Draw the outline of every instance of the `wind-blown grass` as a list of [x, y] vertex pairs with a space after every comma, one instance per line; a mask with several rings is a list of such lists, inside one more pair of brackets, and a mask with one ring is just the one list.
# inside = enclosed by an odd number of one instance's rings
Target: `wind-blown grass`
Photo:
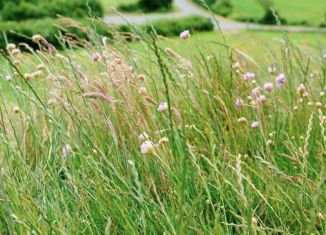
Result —
[[[269, 74], [266, 69], [272, 64], [256, 64], [241, 52], [222, 44], [216, 44], [216, 49], [207, 53], [195, 51], [191, 60], [169, 48], [161, 47], [157, 37], [136, 31], [144, 50], [133, 50], [132, 45], [117, 36], [114, 43], [98, 37], [93, 44], [83, 43], [83, 50], [73, 50], [75, 44], [60, 52], [55, 51], [39, 37], [40, 50], [31, 52], [34, 56], [20, 53], [9, 46], [9, 54], [3, 55], [0, 72], [8, 79], [1, 88], [0, 121], [0, 177], [0, 230], [10, 234], [50, 234], [234, 234], [260, 233], [275, 234], [325, 233], [325, 176], [325, 96], [326, 60], [319, 54], [305, 55], [285, 37], [280, 60], [273, 61], [278, 73]], [[277, 86], [275, 78], [284, 72], [286, 81], [284, 85]], [[256, 81], [245, 81], [243, 75], [249, 72], [256, 73]], [[269, 92], [264, 89], [264, 82], [274, 83], [274, 89]]]

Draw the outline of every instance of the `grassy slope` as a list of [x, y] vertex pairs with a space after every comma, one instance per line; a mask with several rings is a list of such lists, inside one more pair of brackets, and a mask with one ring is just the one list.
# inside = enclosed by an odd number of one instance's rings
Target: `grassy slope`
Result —
[[119, 5], [124, 4], [136, 3], [138, 1], [136, 0], [99, 0], [101, 1], [106, 13], [108, 13], [112, 12], [112, 9], [111, 8], [113, 7], [117, 8]]
[[[323, 0], [316, 0], [312, 1], [302, 0], [274, 0], [274, 8], [278, 11], [281, 16], [286, 19], [290, 23], [300, 23], [304, 21], [311, 25], [319, 25], [325, 21], [325, 16], [326, 2]], [[231, 16], [231, 18], [238, 19], [246, 19], [251, 18], [257, 20], [261, 18], [264, 13], [263, 8], [253, 0], [232, 0], [234, 6], [234, 12]]]
[[[156, 63], [158, 59], [148, 46], [123, 42], [105, 47], [101, 46], [62, 52], [71, 59], [52, 57], [43, 51], [32, 57], [17, 56], [22, 63], [20, 69], [23, 73], [34, 71], [40, 62], [47, 66], [42, 76], [28, 82], [40, 95], [46, 109], [39, 102], [28, 85], [18, 78], [8, 84], [13, 100], [8, 100], [5, 92], [0, 91], [0, 150], [1, 179], [0, 184], [0, 230], [7, 234], [102, 234], [106, 231], [115, 234], [306, 234], [317, 233], [326, 234], [326, 222], [322, 213], [326, 212], [325, 163], [326, 140], [324, 128], [324, 107], [319, 111], [307, 103], [319, 101], [325, 104], [326, 98], [318, 96], [322, 88], [312, 83], [326, 81], [326, 65], [314, 51], [297, 59], [298, 52], [290, 48], [288, 56], [283, 54], [282, 60], [273, 61], [280, 72], [286, 72], [288, 80], [284, 87], [275, 89], [271, 94], [260, 90], [268, 98], [263, 106], [254, 106], [247, 97], [256, 85], [245, 81], [229, 69], [231, 63], [224, 55], [222, 46], [207, 46], [215, 42], [215, 34], [203, 34], [192, 37], [188, 42], [175, 39], [159, 42], [163, 45], [160, 57], [166, 66], [161, 67]], [[281, 46], [267, 41], [270, 50], [261, 42], [271, 38], [281, 38], [277, 33], [255, 33], [255, 45], [248, 43], [254, 38], [250, 32], [226, 36], [231, 44], [249, 52], [256, 52], [258, 66], [253, 66], [246, 57], [236, 56], [242, 65], [243, 72], [252, 71], [259, 75], [259, 85], [268, 80], [275, 81], [274, 76], [268, 75], [266, 69], [271, 63], [260, 59], [275, 53], [278, 58]], [[157, 145], [153, 154], [143, 156], [139, 150], [144, 140], [139, 140], [139, 133], [147, 132], [151, 141], [158, 143], [163, 136], [169, 137], [169, 143]], [[318, 42], [322, 36], [310, 34], [293, 34], [296, 42]], [[300, 95], [295, 91], [300, 82], [305, 83], [310, 96], [299, 105]], [[91, 61], [92, 53], [104, 50], [108, 59], [95, 63]], [[171, 101], [172, 112], [159, 113], [157, 109], [158, 103]], [[180, 56], [163, 54], [164, 47], [172, 47], [178, 50]], [[240, 109], [235, 109], [234, 102], [236, 98], [242, 98], [246, 104]], [[73, 147], [65, 158], [62, 153], [63, 147], [68, 143]], [[304, 79], [317, 67], [318, 74], [312, 81]], [[260, 127], [256, 129], [249, 127], [253, 120], [260, 120]], [[247, 125], [238, 123], [238, 117], [245, 117], [248, 121]], [[9, 73], [8, 67], [0, 63], [1, 72]], [[139, 87], [146, 87], [148, 92], [143, 95], [139, 93]], [[137, 78], [139, 74], [145, 74], [147, 78], [144, 82]], [[166, 81], [160, 72], [165, 70], [169, 71]], [[310, 56], [308, 72], [300, 63], [306, 64]], [[152, 62], [146, 65], [140, 61], [141, 57]], [[50, 73], [59, 80], [45, 79]], [[15, 114], [12, 108], [17, 105], [21, 111]], [[192, 66], [185, 62], [184, 57], [190, 59]], [[207, 62], [206, 57], [213, 54], [213, 58]], [[272, 140], [272, 145], [267, 145], [268, 140]]]

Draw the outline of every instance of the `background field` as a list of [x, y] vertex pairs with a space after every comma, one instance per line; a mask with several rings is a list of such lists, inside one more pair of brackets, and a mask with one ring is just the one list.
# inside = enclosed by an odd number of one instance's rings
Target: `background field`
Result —
[[[303, 0], [274, 0], [274, 4], [273, 8], [278, 11], [281, 17], [286, 19], [289, 24], [305, 24], [318, 26], [326, 21], [325, 17], [326, 3], [324, 0], [315, 0], [311, 1]], [[263, 17], [264, 11], [262, 7], [254, 0], [231, 0], [234, 5], [234, 12], [229, 16], [234, 19], [247, 20], [253, 19], [258, 20]]]

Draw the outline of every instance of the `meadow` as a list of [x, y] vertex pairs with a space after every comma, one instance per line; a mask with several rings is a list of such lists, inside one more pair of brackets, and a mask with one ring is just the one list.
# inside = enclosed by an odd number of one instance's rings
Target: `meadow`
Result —
[[[309, 25], [318, 26], [326, 22], [325, 14], [326, 6], [326, 2], [323, 0], [305, 1], [307, 0], [274, 0], [272, 7], [279, 13], [280, 17], [284, 18], [290, 24], [305, 24]], [[254, 0], [231, 0], [234, 6], [234, 10], [230, 17], [234, 19], [241, 20], [251, 19], [254, 20], [258, 20], [262, 18], [264, 14], [264, 9], [259, 5], [258, 1]]]
[[325, 108], [326, 56], [324, 36], [319, 34], [290, 34], [266, 32], [245, 32], [221, 35], [217, 32], [174, 38], [164, 38], [133, 28], [133, 36], [138, 42], [128, 43], [120, 32], [114, 32], [114, 41], [89, 31], [91, 42], [74, 40], [65, 41], [63, 50], [57, 50], [47, 44], [46, 38], [39, 35], [32, 37], [39, 48], [33, 49], [25, 45], [8, 44], [6, 51], [1, 57], [0, 72], [4, 78], [0, 89], [0, 178], [0, 230], [5, 234], [326, 234]]

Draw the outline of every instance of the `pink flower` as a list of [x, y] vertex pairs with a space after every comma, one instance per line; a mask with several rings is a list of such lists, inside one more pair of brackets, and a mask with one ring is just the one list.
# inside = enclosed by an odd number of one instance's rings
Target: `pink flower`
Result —
[[259, 88], [257, 87], [255, 88], [251, 91], [252, 96], [254, 97], [258, 97], [260, 94]]
[[149, 155], [153, 154], [155, 148], [153, 143], [152, 142], [147, 140], [147, 141], [144, 142], [141, 146], [141, 153], [144, 155]]
[[241, 107], [243, 104], [243, 100], [239, 99], [236, 99], [235, 104], [237, 108], [241, 108]]
[[283, 73], [281, 74], [280, 75], [276, 77], [276, 81], [279, 86], [283, 86], [285, 84], [286, 80], [286, 78], [284, 74]]
[[255, 129], [259, 127], [259, 123], [260, 122], [256, 121], [252, 123], [251, 126], [251, 127]]
[[257, 99], [258, 104], [263, 104], [266, 100], [266, 99], [265, 95], [260, 95]]
[[158, 107], [158, 111], [160, 112], [164, 112], [168, 110], [168, 103], [165, 102], [165, 103], [160, 104]]
[[243, 74], [243, 78], [245, 81], [249, 81], [253, 79], [254, 77], [255, 79], [255, 74], [253, 73], [246, 72], [248, 73]]
[[92, 55], [92, 60], [93, 62], [97, 62], [101, 60], [102, 57], [100, 53], [97, 52]]
[[304, 84], [299, 84], [299, 85], [297, 89], [298, 92], [302, 94], [305, 93], [305, 88]]
[[181, 32], [180, 37], [180, 39], [186, 40], [187, 39], [190, 37], [190, 31], [188, 30], [184, 30], [186, 31]]
[[267, 92], [271, 92], [272, 91], [274, 86], [273, 85], [272, 83], [266, 83], [264, 84], [264, 88]]

